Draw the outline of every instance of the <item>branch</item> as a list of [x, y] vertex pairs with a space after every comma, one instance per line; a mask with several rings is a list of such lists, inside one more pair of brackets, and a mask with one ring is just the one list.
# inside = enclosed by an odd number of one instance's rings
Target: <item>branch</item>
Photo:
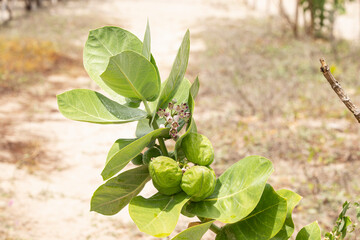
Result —
[[324, 76], [327, 80], [335, 92], [348, 109], [350, 110], [358, 121], [360, 124], [360, 110], [352, 103], [350, 99], [342, 88], [339, 82], [335, 79], [333, 75], [331, 74], [330, 69], [326, 63], [324, 58], [321, 58], [320, 61], [321, 65], [320, 69]]

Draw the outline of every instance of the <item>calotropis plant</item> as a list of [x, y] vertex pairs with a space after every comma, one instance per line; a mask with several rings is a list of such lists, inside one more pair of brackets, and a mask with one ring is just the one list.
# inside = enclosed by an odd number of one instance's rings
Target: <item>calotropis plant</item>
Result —
[[[154, 58], [150, 50], [150, 31], [147, 25], [143, 42], [130, 32], [117, 27], [104, 27], [91, 31], [84, 49], [84, 65], [90, 77], [105, 91], [109, 98], [100, 93], [85, 89], [76, 89], [57, 95], [59, 109], [65, 117], [74, 120], [102, 124], [121, 124], [138, 121], [135, 138], [117, 139], [110, 149], [101, 175], [106, 182], [95, 191], [91, 200], [91, 210], [106, 215], [113, 215], [129, 204], [129, 213], [139, 230], [155, 237], [167, 237], [174, 231], [180, 214], [190, 217], [197, 217], [200, 221], [172, 238], [176, 240], [184, 239], [195, 240], [200, 239], [209, 229], [215, 232], [217, 240], [234, 239], [289, 239], [294, 231], [294, 224], [292, 220], [292, 211], [301, 199], [299, 195], [289, 190], [283, 189], [276, 191], [266, 182], [273, 171], [273, 165], [268, 159], [258, 156], [250, 156], [238, 161], [217, 178], [210, 165], [214, 160], [214, 151], [210, 141], [204, 135], [198, 134], [193, 116], [195, 99], [199, 90], [199, 82], [198, 78], [192, 83], [184, 77], [188, 63], [190, 43], [188, 30], [185, 34], [168, 78], [161, 83], [159, 72]], [[315, 222], [301, 229], [296, 240], [321, 239], [319, 225]], [[159, 192], [148, 199], [138, 195], [150, 179]], [[175, 141], [174, 151], [168, 151], [165, 141]], [[138, 108], [142, 104], [144, 110]]]

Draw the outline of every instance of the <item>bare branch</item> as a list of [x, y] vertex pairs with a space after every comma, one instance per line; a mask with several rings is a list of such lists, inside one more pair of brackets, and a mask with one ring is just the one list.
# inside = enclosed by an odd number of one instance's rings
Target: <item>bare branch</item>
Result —
[[321, 65], [320, 69], [324, 76], [327, 80], [331, 86], [332, 88], [341, 100], [346, 106], [353, 114], [360, 124], [360, 110], [353, 104], [348, 96], [342, 88], [339, 82], [335, 79], [333, 75], [331, 74], [330, 69], [326, 63], [324, 58], [321, 58], [320, 61]]

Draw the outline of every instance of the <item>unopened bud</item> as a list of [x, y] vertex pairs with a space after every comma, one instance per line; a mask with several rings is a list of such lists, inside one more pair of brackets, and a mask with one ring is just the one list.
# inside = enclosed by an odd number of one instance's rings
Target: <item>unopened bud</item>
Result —
[[166, 119], [166, 120], [168, 123], [172, 123], [173, 122], [173, 118], [170, 116], [169, 115]]
[[180, 119], [179, 115], [175, 115], [173, 118], [173, 119], [175, 122], [179, 122], [179, 118]]
[[165, 128], [165, 125], [164, 124], [160, 124], [159, 128]]
[[176, 105], [174, 108], [174, 109], [176, 112], [180, 112], [181, 110], [181, 106], [180, 105]]

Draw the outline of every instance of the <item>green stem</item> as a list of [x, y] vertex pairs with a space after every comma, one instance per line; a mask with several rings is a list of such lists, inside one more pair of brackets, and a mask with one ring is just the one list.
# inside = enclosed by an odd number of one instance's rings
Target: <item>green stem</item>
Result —
[[146, 100], [143, 100], [143, 101], [146, 111], [149, 116], [151, 116], [151, 114], [152, 114], [149, 106]]
[[[169, 156], [164, 140], [162, 137], [159, 137], [158, 139], [161, 151], [164, 155], [169, 157]], [[156, 119], [153, 123], [153, 125], [154, 129], [158, 129], [159, 127], [156, 121]]]
[[[162, 137], [158, 137], [160, 138], [156, 138], [158, 139], [161, 151], [165, 156], [169, 156], [164, 140]], [[152, 114], [149, 106], [146, 100], [143, 101], [146, 111], [151, 118], [152, 116]], [[153, 124], [154, 129], [158, 129], [159, 127], [156, 121], [157, 120], [154, 120], [152, 126]]]
[[210, 225], [210, 230], [214, 232], [215, 234], [219, 234], [221, 230], [222, 229], [213, 223]]

